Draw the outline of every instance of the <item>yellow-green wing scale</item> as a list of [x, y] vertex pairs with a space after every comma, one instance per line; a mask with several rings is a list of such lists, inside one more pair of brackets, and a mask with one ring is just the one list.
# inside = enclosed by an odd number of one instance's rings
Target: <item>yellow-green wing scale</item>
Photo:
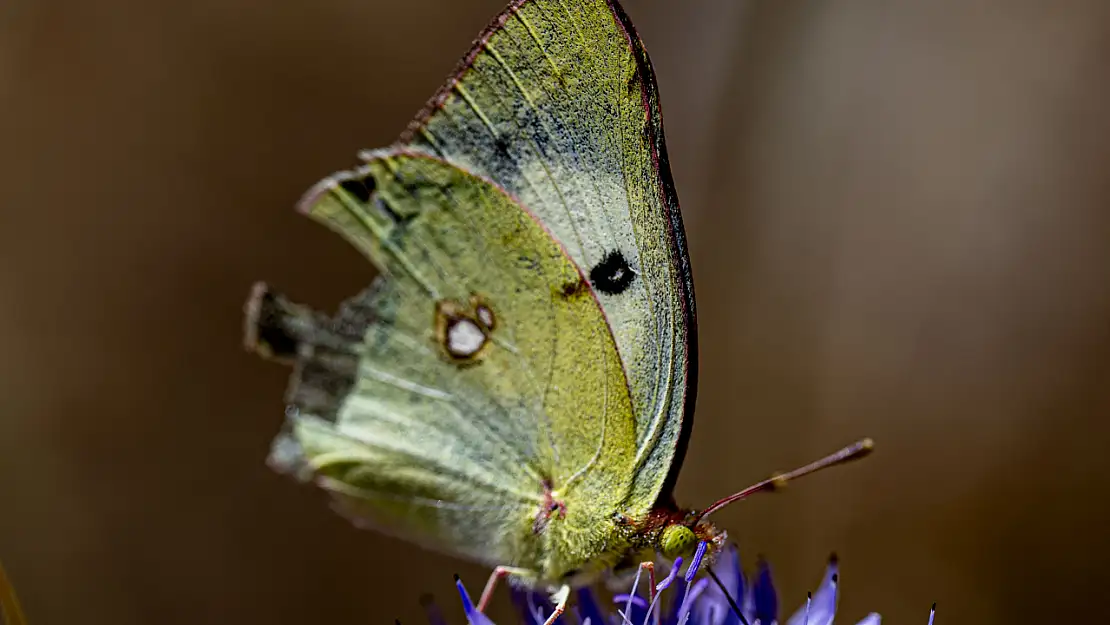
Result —
[[[622, 551], [612, 511], [620, 509], [631, 492], [635, 425], [625, 376], [608, 326], [593, 294], [580, 286], [584, 277], [556, 240], [519, 203], [494, 184], [430, 156], [383, 152], [358, 170], [328, 178], [306, 196], [301, 209], [345, 237], [379, 266], [383, 277], [360, 301], [362, 342], [329, 341], [306, 317], [297, 330], [295, 313], [284, 318], [286, 334], [315, 332], [302, 338], [300, 380], [291, 403], [302, 407], [291, 416], [290, 436], [276, 446], [277, 462], [300, 461], [333, 493], [344, 512], [379, 529], [491, 565], [511, 565], [556, 578], [607, 551]], [[455, 358], [444, 350], [443, 335], [436, 332], [437, 312], [445, 303], [469, 310], [470, 301], [480, 301], [494, 323], [472, 358]], [[559, 488], [563, 497], [591, 504], [567, 506], [564, 517], [538, 531], [537, 518], [544, 510], [544, 482]], [[330, 412], [312, 403], [312, 395], [347, 372], [351, 385]], [[614, 563], [601, 558], [593, 565], [604, 569]]]
[[[650, 61], [626, 14], [615, 0], [517, 0], [486, 29], [449, 81], [403, 134], [400, 145], [434, 155], [492, 180], [520, 199], [565, 247], [572, 260], [590, 277], [614, 336], [631, 387], [636, 423], [636, 459], [633, 476], [634, 490], [627, 512], [633, 515], [647, 512], [658, 499], [668, 499], [681, 462], [692, 421], [696, 374], [696, 324], [693, 289], [677, 199], [668, 166], [657, 89]], [[621, 273], [617, 281], [604, 284], [613, 270]]]

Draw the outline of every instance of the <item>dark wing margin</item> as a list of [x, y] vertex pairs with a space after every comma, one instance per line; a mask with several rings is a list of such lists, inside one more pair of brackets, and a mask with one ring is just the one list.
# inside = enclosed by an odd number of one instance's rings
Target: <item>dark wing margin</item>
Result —
[[669, 471], [656, 502], [657, 507], [673, 502], [673, 490], [682, 466], [692, 431], [697, 391], [698, 357], [697, 320], [693, 278], [679, 202], [667, 154], [659, 92], [653, 67], [647, 52], [631, 20], [617, 0], [606, 0], [614, 16], [626, 35], [643, 78], [641, 85], [644, 106], [652, 131], [650, 137], [652, 159], [661, 182], [661, 200], [669, 222], [670, 252], [680, 277], [676, 282], [682, 293], [686, 354], [686, 373], [682, 427]]
[[474, 41], [470, 50], [462, 58], [449, 75], [443, 86], [430, 98], [422, 109], [415, 116], [395, 143], [399, 145], [410, 144], [414, 139], [416, 134], [427, 122], [443, 104], [462, 74], [466, 72], [474, 63], [475, 58], [481, 53], [486, 42], [497, 32], [501, 29], [520, 7], [532, 0], [515, 0], [500, 13], [485, 27]]

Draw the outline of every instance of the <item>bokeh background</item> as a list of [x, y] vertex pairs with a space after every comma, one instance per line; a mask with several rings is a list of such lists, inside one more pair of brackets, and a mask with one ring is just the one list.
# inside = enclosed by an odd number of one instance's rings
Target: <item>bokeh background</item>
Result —
[[[750, 563], [759, 552], [771, 559], [786, 607], [801, 602], [832, 550], [842, 556], [842, 623], [879, 610], [889, 623], [922, 623], [934, 599], [943, 623], [1098, 622], [1105, 617], [1110, 489], [1110, 144], [1110, 4], [1101, 0], [1040, 2], [1007, 0], [857, 1], [625, 0], [656, 65], [696, 277], [703, 341], [698, 422], [677, 493], [681, 503], [699, 505], [866, 434], [879, 443], [873, 458], [720, 513]], [[264, 278], [297, 298], [328, 310], [371, 278], [371, 268], [340, 239], [290, 210], [298, 195], [319, 177], [352, 164], [356, 149], [388, 144], [437, 86], [504, 0], [253, 2], [246, 0], [5, 0], [0, 10], [0, 550], [34, 624], [361, 623], [422, 622], [419, 593], [435, 592], [457, 623], [463, 618], [451, 600], [452, 571], [478, 589], [485, 571], [356, 529], [331, 514], [319, 493], [270, 473], [262, 462], [280, 422], [287, 370], [258, 361], [240, 348], [240, 308], [253, 280]]]

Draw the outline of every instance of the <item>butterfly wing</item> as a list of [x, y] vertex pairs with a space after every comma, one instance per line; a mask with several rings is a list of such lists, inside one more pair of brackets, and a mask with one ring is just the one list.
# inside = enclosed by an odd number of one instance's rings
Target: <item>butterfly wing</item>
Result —
[[487, 28], [451, 78], [404, 133], [399, 144], [437, 157], [491, 179], [521, 200], [564, 246], [572, 260], [587, 274], [611, 328], [631, 387], [636, 423], [636, 452], [633, 475], [634, 488], [625, 509], [632, 514], [645, 512], [659, 499], [668, 498], [682, 460], [692, 421], [696, 375], [696, 322], [692, 281], [677, 198], [668, 166], [657, 88], [650, 61], [626, 14], [615, 0], [517, 0]]
[[[270, 355], [295, 362], [289, 432], [275, 443], [273, 459], [279, 466], [316, 477], [347, 514], [387, 532], [481, 562], [527, 568], [543, 579], [555, 578], [606, 551], [618, 550], [612, 513], [631, 491], [635, 426], [627, 382], [605, 317], [577, 266], [534, 216], [497, 185], [431, 156], [382, 151], [361, 168], [328, 178], [306, 195], [301, 209], [345, 237], [372, 260], [383, 274], [373, 288], [350, 301], [330, 320], [260, 288], [253, 299], [248, 340]], [[546, 490], [553, 485], [592, 504], [569, 508], [548, 528]]]

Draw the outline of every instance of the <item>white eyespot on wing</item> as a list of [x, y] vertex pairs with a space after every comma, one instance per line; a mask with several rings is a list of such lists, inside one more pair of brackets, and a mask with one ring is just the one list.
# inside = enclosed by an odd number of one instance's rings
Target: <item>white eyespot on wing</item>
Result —
[[495, 322], [495, 318], [491, 309], [483, 305], [479, 305], [476, 309], [476, 314], [479, 322], [489, 330], [493, 329]]
[[487, 340], [487, 336], [474, 320], [464, 317], [450, 320], [447, 328], [445, 347], [450, 354], [457, 358], [468, 358], [473, 356], [480, 350]]

